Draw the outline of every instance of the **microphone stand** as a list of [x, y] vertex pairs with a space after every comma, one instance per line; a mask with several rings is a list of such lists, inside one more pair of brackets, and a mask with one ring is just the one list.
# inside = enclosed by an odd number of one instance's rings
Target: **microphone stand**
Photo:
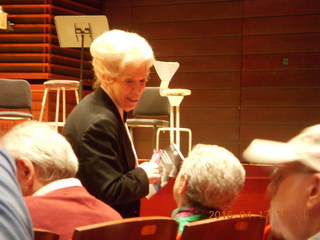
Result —
[[83, 70], [84, 52], [84, 39], [85, 35], [89, 36], [90, 38], [90, 29], [88, 28], [77, 28], [75, 29], [77, 36], [80, 35], [81, 39], [81, 46], [80, 67], [80, 71], [79, 84], [80, 82], [79, 91], [79, 95], [80, 101], [83, 97]]

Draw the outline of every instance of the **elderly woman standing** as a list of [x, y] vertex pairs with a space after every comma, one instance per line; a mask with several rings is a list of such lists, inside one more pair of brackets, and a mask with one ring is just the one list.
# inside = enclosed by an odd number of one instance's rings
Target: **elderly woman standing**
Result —
[[[178, 207], [172, 212], [172, 217], [179, 222], [179, 233], [181, 234], [186, 224], [190, 222], [217, 216], [217, 213], [228, 209], [237, 197], [244, 184], [245, 178], [245, 170], [237, 158], [230, 152], [224, 148], [215, 145], [197, 144], [192, 150], [182, 165], [174, 185], [173, 194]], [[178, 239], [182, 235], [178, 235]]]
[[113, 207], [124, 217], [132, 217], [139, 216], [140, 204], [140, 199], [148, 194], [149, 188], [149, 183], [153, 183], [160, 178], [157, 163], [147, 162], [139, 165], [126, 123], [127, 112], [135, 108], [145, 87], [150, 69], [153, 65], [154, 59], [153, 51], [145, 39], [136, 34], [118, 30], [112, 30], [101, 34], [92, 44], [90, 50], [93, 58], [92, 63], [96, 78], [95, 91], [84, 98], [73, 110], [70, 114], [63, 129], [63, 133], [71, 144], [80, 162], [77, 176], [90, 193]]

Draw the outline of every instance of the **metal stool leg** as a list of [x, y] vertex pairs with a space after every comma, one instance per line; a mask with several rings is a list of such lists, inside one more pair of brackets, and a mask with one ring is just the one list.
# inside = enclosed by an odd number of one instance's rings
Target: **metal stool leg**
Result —
[[156, 149], [159, 149], [159, 145], [160, 133], [162, 131], [172, 131], [179, 132], [183, 131], [188, 133], [188, 152], [190, 152], [192, 147], [192, 133], [191, 129], [187, 128], [177, 128], [165, 127], [163, 128], [158, 128], [156, 132]]
[[[179, 106], [176, 106], [176, 110], [175, 108], [176, 114], [176, 128], [179, 129], [180, 129], [180, 111]], [[176, 142], [175, 142], [179, 150], [180, 148], [180, 132], [178, 129], [176, 132]]]
[[[70, 91], [75, 91], [76, 104], [80, 103], [79, 102], [79, 97], [78, 93], [79, 83], [78, 81], [66, 80], [49, 80], [44, 83], [44, 95], [41, 106], [41, 109], [39, 121], [43, 120], [44, 111], [46, 102], [48, 97], [48, 92], [52, 90], [52, 91], [56, 91], [56, 101], [55, 114], [54, 121], [49, 122], [47, 123], [55, 127], [57, 131], [59, 126], [60, 127], [64, 126], [65, 120], [66, 122], [67, 112], [67, 102], [66, 104], [67, 98], [66, 100], [67, 91], [72, 90]], [[62, 114], [61, 118], [59, 115], [60, 113], [60, 96], [62, 90], [62, 100], [61, 98], [62, 106]]]
[[59, 111], [60, 95], [60, 88], [57, 89], [56, 103], [56, 107], [55, 120], [55, 125], [57, 131], [58, 129], [59, 115]]
[[76, 102], [78, 105], [79, 101], [79, 93], [77, 89], [75, 89]]
[[[170, 105], [170, 128], [172, 128], [173, 130], [174, 126], [174, 107]], [[174, 141], [174, 132], [172, 129], [170, 132], [170, 143], [173, 143]]]
[[47, 97], [48, 89], [45, 89], [44, 92], [43, 99], [41, 105], [41, 109], [40, 113], [39, 122], [40, 122], [42, 121], [44, 112], [46, 99]]
[[64, 124], [66, 120], [66, 90], [63, 86], [61, 89], [62, 89], [63, 97], [63, 120], [62, 120]]

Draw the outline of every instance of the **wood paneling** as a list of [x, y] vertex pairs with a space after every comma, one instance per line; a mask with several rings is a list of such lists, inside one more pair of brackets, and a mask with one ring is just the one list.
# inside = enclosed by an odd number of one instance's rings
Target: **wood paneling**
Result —
[[[175, 0], [174, 4], [153, 5], [149, 3], [147, 3], [143, 6], [136, 7], [134, 4], [132, 10], [132, 23], [155, 22], [163, 22], [186, 21], [192, 21], [216, 19], [242, 18], [242, 1], [226, 1], [216, 2], [212, 1], [207, 3], [194, 1], [187, 4], [185, 3], [177, 3]], [[161, 1], [157, 1], [158, 3]]]
[[238, 90], [224, 90], [218, 89], [220, 90], [205, 89], [203, 90], [195, 89], [189, 97], [185, 97], [184, 102], [182, 102], [183, 105], [190, 106], [239, 106], [240, 96], [240, 91]]
[[219, 56], [189, 56], [183, 57], [179, 56], [173, 57], [175, 56], [169, 57], [158, 57], [159, 60], [166, 61], [177, 61], [180, 63], [180, 67], [178, 71], [185, 72], [210, 72], [214, 71], [221, 72], [225, 72], [240, 71], [241, 63], [241, 56], [217, 55]]
[[293, 15], [301, 15], [299, 16], [313, 14], [319, 15], [319, 1], [317, 0], [272, 0], [265, 1], [263, 0], [255, 0], [253, 1], [244, 1], [244, 7], [243, 9], [244, 17], [255, 17], [266, 16], [273, 17]]
[[320, 48], [319, 39], [320, 27], [320, 2], [312, 0], [303, 1], [295, 0], [291, 1], [285, 0], [281, 1], [272, 0], [270, 1], [258, 1], [244, 2], [243, 53], [242, 62], [240, 136], [240, 151], [242, 152], [249, 142], [254, 138], [262, 138], [286, 141], [301, 131], [304, 127], [319, 123], [320, 117], [318, 113], [320, 88], [319, 76], [320, 72], [319, 58]]
[[299, 106], [303, 107], [314, 106], [320, 106], [320, 89], [290, 89], [286, 90], [278, 89], [274, 90], [242, 90], [242, 105], [245, 106]]
[[[42, 83], [49, 79], [73, 79], [78, 80], [80, 75], [80, 48], [60, 48], [54, 24], [54, 16], [59, 15], [86, 15], [101, 14], [101, 8], [102, 4], [101, 0], [91, 0], [89, 1], [81, 0], [0, 0], [0, 4], [8, 14], [8, 20], [14, 24], [13, 31], [0, 31], [0, 78], [17, 78], [26, 79], [31, 83], [32, 91], [33, 107], [32, 112], [36, 120], [38, 120], [41, 106], [41, 102], [43, 95]], [[92, 67], [90, 62], [91, 58], [87, 48], [84, 52], [83, 80], [86, 87], [90, 88], [93, 77]], [[18, 122], [14, 121], [1, 121], [0, 126], [1, 135]], [[68, 95], [68, 112], [75, 106], [74, 102]], [[46, 109], [45, 116], [46, 120], [50, 119], [54, 113]], [[50, 93], [50, 98], [53, 102], [56, 98]], [[48, 104], [54, 109], [53, 103]], [[87, 93], [85, 89], [84, 95]]]
[[264, 107], [260, 106], [259, 108], [251, 107], [242, 107], [241, 109], [242, 115], [241, 122], [245, 124], [260, 123], [278, 124], [282, 123], [291, 124], [317, 124], [319, 120], [320, 116], [320, 106], [310, 107], [312, 106], [306, 107], [300, 107], [296, 106], [290, 107], [283, 107], [279, 106], [277, 107], [269, 106]]
[[[60, 78], [65, 79], [73, 79], [78, 80], [80, 76], [80, 48], [60, 48], [59, 43], [54, 24], [54, 16], [61, 15], [72, 15], [101, 14], [102, 1], [98, 0], [87, 1], [61, 0], [1, 0], [0, 3], [5, 11], [8, 13], [8, 20], [14, 24], [13, 31], [1, 31], [0, 45], [1, 51], [0, 56], [1, 70], [0, 77], [28, 79], [32, 85], [34, 79], [41, 80], [56, 79]], [[88, 49], [85, 49], [84, 64], [84, 72], [83, 76], [85, 85], [91, 85], [93, 74], [89, 60], [91, 59]]]
[[250, 72], [243, 72], [242, 77], [241, 86], [244, 88], [285, 88], [283, 87], [290, 88], [303, 88], [307, 87], [312, 88], [319, 87], [320, 71], [316, 69], [303, 69], [301, 70], [286, 70], [274, 71], [268, 70], [270, 71]]
[[[131, 8], [118, 8], [114, 9], [106, 9], [106, 14], [108, 18], [110, 26], [112, 26], [112, 28], [117, 28], [116, 26], [120, 24], [125, 24], [130, 23], [131, 17]], [[121, 29], [123, 29], [122, 27]]]
[[217, 19], [213, 20], [188, 21], [166, 22], [140, 23], [132, 23], [132, 30], [139, 33], [143, 36], [150, 40], [155, 39], [190, 38], [196, 37], [200, 38], [205, 36], [206, 37], [215, 37], [232, 36], [236, 36], [241, 35], [242, 31], [242, 19]]
[[[161, 0], [122, 0], [118, 1], [105, 1], [104, 7], [112, 27], [118, 27], [136, 32], [147, 38], [154, 50], [157, 59], [165, 61], [180, 61], [180, 67], [170, 83], [170, 88], [190, 88], [193, 94], [184, 98], [181, 107], [181, 125], [192, 129], [194, 144], [199, 142], [224, 145], [240, 157], [244, 146], [255, 137], [286, 140], [294, 136], [305, 126], [319, 122], [320, 84], [320, 57], [320, 0], [279, 0], [231, 1]], [[143, 153], [142, 157], [149, 157], [150, 150], [147, 142], [151, 137], [150, 133], [137, 131], [135, 135], [137, 150]], [[160, 81], [153, 69], [149, 85], [158, 86]], [[163, 136], [163, 145], [168, 142]]]
[[[239, 88], [240, 84], [240, 78], [241, 74], [239, 70], [239, 72], [181, 72], [178, 70], [174, 77], [174, 80], [168, 85], [172, 88], [179, 88], [187, 84], [189, 88], [194, 89], [201, 89], [220, 88], [224, 89], [233, 88]], [[160, 79], [158, 81], [160, 84]]]
[[197, 116], [197, 122], [202, 123], [207, 123], [211, 124], [220, 123], [237, 123], [239, 120], [238, 107], [230, 107], [222, 106], [218, 107], [214, 106], [193, 106], [183, 107], [182, 105], [181, 112], [181, 120], [184, 122], [193, 123], [194, 121], [194, 117]]
[[[135, 6], [155, 5], [165, 5], [182, 4], [186, 4], [193, 3], [197, 2], [197, 1], [193, 0], [173, 0], [175, 1], [169, 0], [165, 0], [161, 1], [155, 0], [132, 0], [132, 5]], [[213, 0], [215, 1], [209, 0], [200, 0], [202, 1], [197, 3], [217, 2], [224, 2], [229, 0]], [[243, 1], [241, 0], [233, 0], [236, 1]]]
[[[204, 56], [227, 55], [235, 55], [241, 53], [241, 37], [217, 37], [213, 38], [207, 37], [209, 38], [199, 38], [177, 39], [154, 40], [150, 40], [151, 45], [160, 53], [164, 56], [179, 56], [181, 53], [184, 56]], [[163, 41], [164, 42], [168, 43], [168, 47], [164, 47]]]
[[[302, 34], [291, 34], [271, 35], [251, 36], [247, 36], [243, 38], [243, 51], [247, 54], [283, 53], [287, 54], [294, 53], [312, 53], [320, 51], [319, 40], [320, 42], [320, 33], [306, 33]], [[319, 20], [320, 23], [320, 17]]]
[[[187, 88], [192, 90], [192, 94], [184, 98], [181, 107], [181, 126], [192, 128], [194, 144], [199, 142], [223, 145], [241, 158], [242, 149], [254, 138], [259, 137], [280, 140], [286, 140], [294, 136], [304, 127], [319, 122], [320, 80], [320, 0], [256, 0], [252, 1], [238, 0], [116, 0], [104, 0], [103, 4], [111, 29], [118, 28], [136, 32], [147, 38], [154, 50], [157, 59], [167, 61], [180, 61], [180, 67], [170, 84], [170, 88]], [[77, 78], [79, 71], [79, 49], [60, 49], [53, 22], [53, 15], [94, 14], [100, 13], [101, 0], [84, 1], [38, 0], [0, 0], [10, 18], [15, 24], [15, 32], [1, 32], [0, 47], [1, 77], [16, 78], [24, 77], [38, 84], [44, 79], [69, 77]], [[142, 159], [150, 157], [151, 147], [151, 131], [138, 129], [135, 133], [135, 143]], [[91, 78], [90, 54], [86, 51], [85, 78]], [[158, 86], [160, 81], [153, 68], [148, 86]], [[161, 137], [161, 144], [168, 144], [168, 136], [164, 133]], [[19, 8], [18, 4], [24, 4], [26, 8]], [[181, 148], [186, 148], [185, 141]], [[21, 68], [22, 74], [16, 71]], [[187, 139], [182, 135], [183, 141]]]
[[303, 32], [306, 33], [315, 32], [319, 32], [320, 24], [320, 15], [300, 15], [296, 16], [283, 16], [269, 17], [269, 16], [257, 18], [244, 18], [244, 35], [257, 35], [278, 34], [299, 33]]
[[[247, 55], [243, 56], [243, 71], [264, 71], [285, 70], [289, 71], [296, 70], [314, 70], [319, 69], [320, 65], [320, 53], [285, 53], [281, 54], [269, 54]], [[285, 57], [288, 61], [288, 65], [282, 64]]]
[[256, 124], [242, 124], [240, 128], [240, 133], [242, 137], [242, 144], [248, 144], [252, 139], [257, 138], [266, 139], [270, 139], [270, 135], [272, 135], [272, 140], [279, 141], [287, 141], [299, 133], [304, 127], [308, 126], [308, 124], [299, 124], [301, 123], [295, 124], [265, 124], [260, 123]]

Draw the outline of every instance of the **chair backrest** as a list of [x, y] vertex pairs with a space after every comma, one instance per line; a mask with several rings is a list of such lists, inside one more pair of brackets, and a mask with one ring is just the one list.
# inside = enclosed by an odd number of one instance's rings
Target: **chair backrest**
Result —
[[59, 234], [53, 232], [48, 230], [36, 228], [33, 228], [34, 236], [34, 240], [58, 240], [59, 238]]
[[212, 240], [216, 239], [231, 240], [237, 239], [238, 240], [261, 240], [263, 236], [264, 230], [266, 223], [266, 218], [262, 216], [258, 215], [250, 214], [252, 215], [231, 215], [218, 218], [212, 218], [198, 221], [187, 224], [185, 227], [180, 240], [195, 240], [193, 239], [202, 240]]
[[30, 85], [26, 80], [20, 79], [0, 79], [0, 108], [15, 109], [29, 109], [31, 112], [32, 105], [31, 90]]
[[26, 80], [20, 79], [0, 79], [0, 107], [3, 111], [0, 111], [0, 119], [33, 119], [32, 110], [32, 97], [30, 84]]
[[133, 115], [134, 117], [141, 116], [145, 117], [148, 116], [169, 116], [170, 111], [169, 110], [169, 106], [170, 106], [168, 98], [166, 97], [161, 96], [159, 91], [160, 87], [146, 87], [140, 98], [138, 103], [136, 107], [133, 111]]
[[95, 224], [76, 228], [73, 235], [72, 240], [87, 240], [98, 239], [105, 240], [109, 239], [116, 240], [126, 240], [130, 239], [139, 240], [175, 240], [177, 233], [177, 222], [171, 218], [167, 217], [137, 217], [133, 218], [128, 218], [120, 220], [111, 221], [99, 224]]

